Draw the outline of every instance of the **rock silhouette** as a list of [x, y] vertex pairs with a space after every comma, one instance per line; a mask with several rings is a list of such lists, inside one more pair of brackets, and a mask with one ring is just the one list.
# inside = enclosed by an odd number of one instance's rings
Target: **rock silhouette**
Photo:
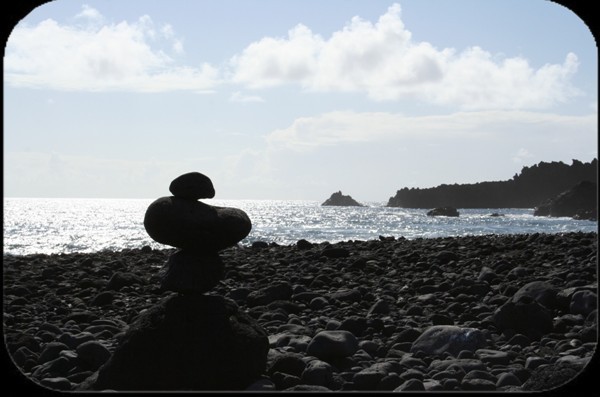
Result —
[[144, 225], [149, 235], [158, 242], [176, 247], [181, 249], [169, 256], [160, 272], [161, 290], [174, 292], [137, 317], [123, 336], [110, 359], [95, 373], [80, 385], [79, 390], [170, 391], [243, 390], [259, 379], [266, 366], [269, 343], [267, 334], [253, 318], [239, 311], [237, 304], [227, 297], [203, 294], [214, 288], [224, 276], [224, 264], [218, 251], [235, 244], [247, 236], [251, 229], [251, 222], [246, 213], [240, 209], [212, 206], [196, 200], [200, 198], [211, 198], [215, 194], [212, 182], [207, 176], [195, 172], [182, 175], [171, 182], [169, 189], [174, 196], [162, 197], [151, 203], [145, 214]]
[[431, 210], [427, 212], [428, 217], [429, 216], [442, 216], [457, 217], [459, 216], [459, 212], [453, 207], [439, 207]]
[[597, 184], [587, 181], [582, 181], [568, 190], [560, 194], [556, 197], [537, 207], [534, 212], [534, 216], [570, 217], [574, 217], [578, 219], [582, 219], [597, 220]]
[[363, 205], [354, 200], [351, 196], [347, 195], [343, 195], [341, 191], [332, 194], [329, 199], [322, 203], [322, 206], [363, 206]]
[[598, 162], [595, 158], [589, 163], [583, 163], [575, 159], [570, 166], [561, 162], [541, 162], [530, 167], [524, 167], [520, 174], [516, 174], [511, 180], [466, 184], [442, 185], [430, 188], [404, 188], [397, 191], [395, 196], [390, 197], [387, 206], [392, 207], [415, 208], [433, 208], [447, 206], [458, 208], [533, 208], [571, 188], [581, 181], [596, 181]]

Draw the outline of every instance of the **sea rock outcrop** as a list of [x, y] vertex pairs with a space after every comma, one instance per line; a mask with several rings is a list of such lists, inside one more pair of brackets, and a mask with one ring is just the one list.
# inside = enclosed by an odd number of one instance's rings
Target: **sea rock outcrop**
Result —
[[397, 191], [395, 195], [389, 199], [387, 207], [416, 208], [432, 208], [444, 206], [452, 206], [456, 208], [533, 208], [567, 190], [582, 181], [597, 181], [598, 159], [594, 159], [587, 164], [574, 159], [570, 166], [562, 162], [541, 162], [530, 167], [523, 167], [520, 174], [515, 174], [512, 179], [505, 181], [493, 181], [470, 184], [443, 184], [439, 186], [430, 188], [403, 188]]
[[429, 216], [441, 216], [458, 217], [459, 213], [456, 208], [452, 207], [439, 207], [431, 210], [427, 212], [428, 217]]
[[245, 238], [251, 230], [251, 222], [246, 213], [240, 209], [212, 206], [196, 200], [213, 197], [215, 193], [211, 180], [205, 175], [195, 172], [182, 175], [171, 182], [169, 189], [175, 196], [163, 197], [151, 203], [145, 214], [144, 225], [148, 234], [155, 240], [181, 249], [170, 255], [159, 273], [162, 291], [175, 292], [137, 317], [123, 336], [111, 357], [96, 372], [80, 385], [79, 390], [165, 391], [244, 390], [258, 380], [266, 367], [269, 343], [267, 334], [252, 317], [240, 311], [233, 300], [217, 295], [203, 294], [214, 288], [224, 276], [224, 264], [218, 252]]
[[327, 199], [323, 204], [322, 202], [322, 206], [363, 206], [363, 205], [354, 200], [351, 196], [347, 195], [343, 195], [341, 191], [337, 192], [332, 194], [329, 199]]
[[589, 181], [582, 181], [570, 189], [547, 201], [543, 204], [535, 208], [534, 213], [535, 216], [568, 217], [575, 217], [579, 219], [597, 220], [597, 184]]

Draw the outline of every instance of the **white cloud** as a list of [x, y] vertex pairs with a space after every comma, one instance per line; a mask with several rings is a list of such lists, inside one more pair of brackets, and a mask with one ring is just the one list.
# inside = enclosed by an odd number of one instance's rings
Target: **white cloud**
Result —
[[230, 101], [235, 102], [264, 102], [264, 99], [259, 96], [253, 95], [248, 95], [244, 94], [239, 91], [235, 91], [230, 97]]
[[[219, 82], [219, 70], [206, 63], [198, 67], [177, 66], [175, 60], [159, 48], [163, 41], [178, 54], [183, 53], [183, 44], [175, 35], [171, 26], [165, 25], [157, 31], [151, 18], [146, 15], [131, 23], [125, 21], [109, 25], [90, 24], [84, 27], [62, 25], [49, 18], [32, 27], [18, 25], [8, 39], [5, 61], [5, 80], [12, 86], [64, 90], [105, 91], [115, 90], [149, 92], [176, 90], [188, 90], [202, 92], [211, 91]], [[98, 20], [100, 16], [96, 10], [84, 6], [81, 16]]]
[[289, 127], [272, 131], [265, 137], [270, 147], [280, 149], [287, 149], [299, 152], [308, 152], [316, 150], [321, 147], [360, 143], [379, 142], [401, 142], [405, 139], [430, 141], [460, 139], [466, 142], [474, 140], [487, 140], [491, 143], [510, 139], [519, 140], [525, 138], [529, 139], [534, 136], [547, 141], [552, 140], [568, 143], [572, 136], [595, 137], [597, 129], [597, 115], [577, 116], [561, 115], [546, 113], [519, 111], [497, 111], [459, 112], [447, 115], [413, 116], [381, 112], [360, 112], [338, 111], [312, 117], [304, 117], [294, 120]]
[[512, 158], [514, 163], [523, 163], [530, 159], [534, 158], [535, 156], [528, 151], [528, 150], [524, 148], [520, 148], [517, 152], [515, 156]]
[[324, 39], [304, 25], [298, 25], [289, 31], [286, 38], [266, 37], [251, 44], [230, 60], [233, 71], [232, 80], [252, 88], [268, 87], [288, 83], [298, 84], [307, 90], [364, 92], [373, 100], [396, 100], [406, 98], [417, 98], [434, 104], [459, 106], [465, 109], [543, 109], [565, 101], [579, 93], [570, 83], [570, 78], [578, 69], [578, 59], [574, 53], [567, 53], [563, 64], [547, 64], [535, 70], [524, 57], [509, 58], [495, 57], [479, 47], [468, 48], [460, 53], [451, 48], [439, 50], [429, 43], [412, 41], [411, 32], [406, 29], [400, 17], [400, 6], [394, 3], [375, 24], [355, 16], [343, 29], [333, 33], [329, 39]]
[[85, 3], [82, 7], [82, 11], [75, 16], [75, 18], [79, 18], [91, 20], [95, 21], [99, 21], [103, 20], [103, 17], [99, 11], [92, 7], [91, 7]]

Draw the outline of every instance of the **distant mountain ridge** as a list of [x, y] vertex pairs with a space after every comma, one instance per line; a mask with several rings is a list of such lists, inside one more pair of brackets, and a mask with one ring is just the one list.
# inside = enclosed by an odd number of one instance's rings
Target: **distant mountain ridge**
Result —
[[390, 197], [387, 206], [392, 207], [415, 208], [429, 208], [450, 206], [457, 208], [533, 208], [584, 181], [590, 181], [596, 183], [598, 163], [597, 158], [588, 163], [584, 163], [578, 160], [572, 160], [572, 164], [568, 165], [562, 162], [541, 162], [530, 167], [523, 167], [520, 174], [516, 174], [511, 180], [505, 181], [482, 182], [473, 184], [456, 184], [450, 185], [444, 184], [431, 188], [404, 188], [397, 191], [395, 196]]

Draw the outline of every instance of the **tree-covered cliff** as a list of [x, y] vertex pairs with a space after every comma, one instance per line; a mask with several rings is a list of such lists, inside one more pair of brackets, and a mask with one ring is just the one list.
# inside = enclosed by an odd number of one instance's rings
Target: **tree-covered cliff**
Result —
[[449, 185], [445, 184], [431, 188], [404, 188], [397, 191], [395, 196], [390, 198], [387, 207], [422, 208], [430, 208], [448, 206], [459, 208], [532, 208], [546, 201], [571, 188], [581, 181], [587, 181], [596, 182], [598, 161], [595, 159], [588, 163], [573, 160], [571, 166], [561, 162], [541, 162], [530, 167], [525, 167], [509, 181], [484, 182], [472, 184], [457, 184]]

